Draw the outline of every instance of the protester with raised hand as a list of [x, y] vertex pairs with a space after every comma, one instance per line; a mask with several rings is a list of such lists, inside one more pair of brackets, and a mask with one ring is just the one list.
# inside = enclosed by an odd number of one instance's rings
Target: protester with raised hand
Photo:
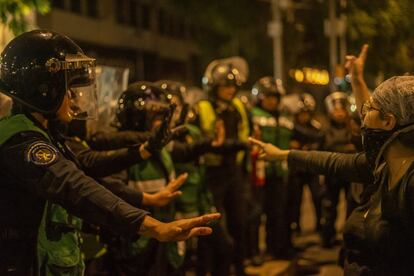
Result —
[[[361, 112], [363, 120], [362, 134], [365, 154], [374, 166], [375, 177], [374, 182], [377, 188], [371, 196], [363, 205], [355, 209], [347, 221], [344, 232], [345, 252], [345, 275], [412, 275], [414, 271], [412, 265], [414, 260], [411, 253], [414, 247], [413, 236], [414, 231], [413, 216], [414, 207], [412, 203], [414, 195], [414, 146], [412, 139], [414, 128], [414, 76], [400, 76], [388, 79], [378, 86], [373, 93], [370, 100], [363, 105]], [[288, 160], [290, 168], [321, 171], [346, 177], [371, 182], [372, 176], [367, 168], [367, 162], [361, 154], [349, 155], [326, 153], [324, 157], [314, 151], [305, 154], [295, 151], [283, 151], [271, 145], [250, 139], [262, 149], [262, 157], [269, 160]]]

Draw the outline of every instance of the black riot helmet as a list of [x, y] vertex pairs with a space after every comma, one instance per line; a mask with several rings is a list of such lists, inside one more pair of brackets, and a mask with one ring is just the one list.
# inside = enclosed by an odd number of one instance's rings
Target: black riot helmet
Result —
[[350, 109], [351, 107], [351, 102], [350, 98], [346, 93], [342, 92], [333, 92], [333, 93], [326, 97], [325, 100], [326, 110], [327, 108], [328, 113], [331, 113], [334, 109], [339, 108], [346, 110], [349, 113], [351, 113]]
[[307, 112], [312, 113], [314, 112], [316, 108], [316, 104], [315, 100], [313, 96], [307, 93], [302, 93], [304, 94], [299, 94], [298, 97], [296, 113], [303, 112]]
[[117, 127], [121, 130], [125, 130], [146, 131], [150, 130], [153, 122], [158, 117], [169, 111], [169, 104], [164, 91], [154, 83], [141, 81], [130, 84], [127, 89], [127, 90], [122, 93], [118, 101], [118, 105], [116, 113], [117, 121]]
[[[155, 83], [159, 86], [159, 87], [165, 91], [167, 99], [171, 102], [178, 105], [183, 105], [185, 102], [185, 95], [187, 90], [186, 86], [182, 83], [177, 81], [167, 80], [160, 80]], [[180, 100], [180, 104], [175, 103], [173, 100], [174, 95], [175, 96]]]
[[281, 80], [270, 76], [267, 76], [260, 78], [254, 85], [251, 92], [253, 96], [254, 97], [258, 99], [256, 100], [260, 103], [264, 96], [275, 96], [280, 100], [281, 97], [286, 94]]
[[24, 109], [33, 112], [39, 112], [52, 118], [61, 105], [67, 92], [70, 100], [73, 118], [84, 119], [96, 116], [96, 107], [95, 60], [86, 56], [78, 45], [66, 36], [48, 30], [34, 30], [20, 35], [13, 39], [5, 48], [1, 54], [0, 61], [0, 92], [9, 96]]
[[233, 85], [239, 87], [246, 82], [248, 74], [248, 67], [247, 63], [243, 58], [239, 57], [229, 57], [231, 58], [220, 59], [212, 61], [207, 67], [204, 74], [202, 81], [203, 86], [206, 91], [209, 92], [209, 96], [214, 96], [218, 86], [226, 86]]

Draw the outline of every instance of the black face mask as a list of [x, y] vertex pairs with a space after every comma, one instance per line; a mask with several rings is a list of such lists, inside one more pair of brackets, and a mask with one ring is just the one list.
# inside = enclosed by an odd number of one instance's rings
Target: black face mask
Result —
[[394, 134], [395, 130], [389, 130], [389, 131], [381, 129], [375, 128], [368, 128], [363, 126], [362, 128], [361, 126], [362, 145], [369, 164], [373, 168], [375, 168], [376, 160], [381, 149], [387, 140]]
[[355, 147], [358, 152], [360, 152], [364, 150], [362, 143], [362, 139], [361, 134], [352, 134], [351, 138], [351, 142]]

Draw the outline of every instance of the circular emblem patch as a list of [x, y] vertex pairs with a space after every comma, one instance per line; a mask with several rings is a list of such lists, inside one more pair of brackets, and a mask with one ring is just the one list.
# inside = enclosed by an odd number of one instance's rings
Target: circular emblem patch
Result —
[[50, 145], [46, 143], [42, 142], [38, 142], [30, 146], [30, 147], [27, 152], [26, 159], [28, 161], [33, 163], [37, 165], [48, 165], [54, 162], [57, 158], [57, 150]]

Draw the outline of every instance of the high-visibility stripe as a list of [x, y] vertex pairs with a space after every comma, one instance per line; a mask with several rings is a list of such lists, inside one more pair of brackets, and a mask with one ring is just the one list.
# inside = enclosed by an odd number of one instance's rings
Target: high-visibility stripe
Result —
[[139, 180], [137, 181], [129, 180], [127, 185], [138, 190], [139, 191], [149, 193], [155, 193], [159, 191], [165, 187], [166, 183], [165, 179], [155, 179], [151, 180]]

